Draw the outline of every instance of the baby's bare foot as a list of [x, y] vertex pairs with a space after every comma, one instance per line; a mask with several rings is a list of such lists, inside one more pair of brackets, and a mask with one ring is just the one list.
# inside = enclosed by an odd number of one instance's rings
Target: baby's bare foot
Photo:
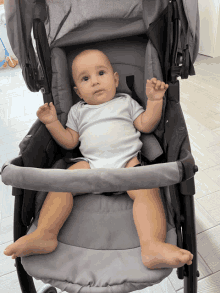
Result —
[[157, 243], [153, 242], [149, 245], [142, 245], [141, 249], [142, 259], [143, 264], [149, 268], [150, 269], [172, 268], [178, 268], [184, 266], [185, 264], [190, 265], [192, 264], [193, 255], [188, 251], [183, 249], [181, 249], [174, 245], [168, 243], [156, 242]]
[[20, 238], [14, 243], [10, 245], [5, 249], [4, 254], [8, 256], [12, 255], [12, 259], [14, 259], [17, 257], [21, 257], [29, 255], [38, 254], [46, 254], [51, 252], [55, 250], [58, 244], [57, 239], [57, 237], [52, 234], [47, 233], [41, 234], [36, 230], [28, 235], [26, 235]]

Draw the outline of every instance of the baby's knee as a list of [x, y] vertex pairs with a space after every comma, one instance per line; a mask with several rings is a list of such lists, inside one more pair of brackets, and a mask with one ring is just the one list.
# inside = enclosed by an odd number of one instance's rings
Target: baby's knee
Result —
[[136, 165], [140, 164], [140, 163], [137, 157], [132, 158], [130, 161], [129, 160], [125, 167], [126, 168], [134, 167]]
[[78, 163], [80, 163], [80, 168], [83, 169], [90, 169], [90, 166], [88, 162], [86, 161], [82, 161]]

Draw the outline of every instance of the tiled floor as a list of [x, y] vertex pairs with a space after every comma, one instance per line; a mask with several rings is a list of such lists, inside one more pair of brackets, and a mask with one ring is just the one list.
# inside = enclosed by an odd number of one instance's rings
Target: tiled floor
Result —
[[[219, 212], [220, 206], [220, 91], [220, 58], [210, 58], [206, 56], [198, 55], [195, 65], [196, 75], [186, 80], [180, 80], [181, 103], [190, 137], [192, 153], [196, 162], [199, 167], [199, 171], [195, 177], [196, 188], [195, 201], [196, 222], [198, 257], [198, 267], [200, 274], [198, 285], [198, 293], [215, 293], [220, 292], [220, 216]], [[28, 90], [23, 79], [20, 67], [13, 69], [9, 68], [0, 70], [0, 166], [9, 159], [16, 157], [19, 152], [19, 144], [24, 136], [25, 136], [36, 119], [36, 112], [39, 106], [43, 104], [42, 93], [33, 93]], [[13, 260], [3, 254], [4, 248], [12, 243], [13, 235], [13, 211], [14, 197], [11, 196], [11, 187], [6, 186], [0, 181], [0, 279], [0, 293], [7, 293], [12, 292], [17, 293], [21, 292]], [[176, 275], [176, 269], [171, 275], [159, 284], [140, 291], [142, 293], [155, 293], [160, 292], [179, 293], [183, 293], [183, 281], [178, 279]], [[40, 281], [34, 281], [38, 290], [44, 284]]]

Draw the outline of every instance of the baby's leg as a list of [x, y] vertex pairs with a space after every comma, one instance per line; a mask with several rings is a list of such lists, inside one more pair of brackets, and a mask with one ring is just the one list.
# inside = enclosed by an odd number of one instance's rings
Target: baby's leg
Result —
[[[166, 236], [166, 219], [162, 201], [160, 197], [159, 188], [155, 188], [153, 189], [144, 189], [127, 191], [130, 198], [134, 200], [133, 209], [133, 216], [140, 242], [141, 247], [142, 261], [144, 265], [151, 269], [170, 268], [174, 268], [181, 267], [186, 264], [192, 264], [193, 255], [189, 251], [181, 249], [174, 245], [165, 242]], [[137, 158], [133, 158], [126, 166], [126, 168], [132, 167], [140, 163]]]
[[[49, 192], [44, 202], [40, 212], [37, 229], [33, 232], [20, 238], [14, 243], [8, 246], [4, 252], [4, 254], [9, 256], [12, 255], [12, 259], [23, 256], [27, 255], [40, 254], [46, 254], [51, 252], [55, 250], [58, 244], [57, 240], [57, 236], [61, 228], [72, 210], [73, 204], [73, 194], [68, 192]], [[68, 168], [68, 170], [81, 169], [91, 169], [88, 163], [84, 161], [81, 161]]]

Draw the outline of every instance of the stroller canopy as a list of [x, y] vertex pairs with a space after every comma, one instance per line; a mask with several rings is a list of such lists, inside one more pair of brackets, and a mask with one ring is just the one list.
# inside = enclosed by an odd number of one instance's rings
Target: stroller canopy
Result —
[[[31, 35], [34, 18], [39, 18], [44, 22], [46, 29], [48, 41], [51, 48], [58, 46], [67, 46], [71, 40], [72, 45], [80, 43], [88, 43], [94, 41], [109, 39], [119, 36], [130, 36], [145, 33], [151, 23], [155, 21], [168, 4], [169, 0], [129, 0], [123, 1], [113, 0], [109, 1], [93, 0], [86, 0], [82, 1], [74, 0], [68, 0], [64, 1], [58, 0], [25, 0], [21, 1], [9, 0], [5, 2], [7, 33], [13, 51], [17, 57], [22, 68], [33, 61], [29, 53], [32, 46]], [[193, 64], [198, 53], [199, 31], [199, 21], [198, 0], [177, 0], [179, 15], [181, 22], [181, 37], [182, 35], [182, 29], [187, 35], [191, 60]], [[104, 27], [96, 33], [92, 27], [95, 21], [97, 25], [99, 20], [104, 20]], [[92, 35], [88, 28], [92, 28]]]

